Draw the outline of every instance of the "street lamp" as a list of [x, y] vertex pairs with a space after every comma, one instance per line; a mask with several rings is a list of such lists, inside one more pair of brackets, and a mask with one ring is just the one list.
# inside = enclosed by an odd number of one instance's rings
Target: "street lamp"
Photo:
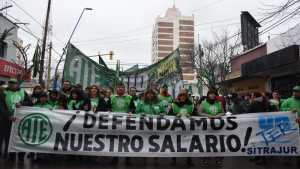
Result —
[[94, 9], [90, 8], [84, 8], [82, 11], [82, 12], [73, 30], [70, 36], [66, 46], [65, 49], [67, 47], [71, 40], [78, 25], [85, 11], [90, 11]]
[[56, 76], [58, 72], [58, 68], [60, 64], [63, 60], [63, 57], [66, 52], [66, 50], [70, 43], [72, 38], [79, 23], [85, 11], [90, 11], [94, 9], [91, 8], [84, 8], [82, 11], [82, 12], [79, 18], [78, 19], [76, 24], [68, 40], [66, 45], [63, 49], [63, 52], [61, 56], [60, 57], [58, 64], [56, 65], [55, 74]]

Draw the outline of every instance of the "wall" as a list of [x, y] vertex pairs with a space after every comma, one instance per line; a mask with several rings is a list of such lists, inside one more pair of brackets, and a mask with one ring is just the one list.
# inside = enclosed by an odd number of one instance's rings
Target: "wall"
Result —
[[16, 58], [17, 50], [15, 46], [14, 48], [13, 41], [18, 41], [17, 33], [17, 26], [12, 23], [3, 16], [0, 13], [0, 34], [1, 34], [5, 31], [3, 30], [9, 29], [13, 27], [16, 27], [16, 28], [9, 32], [13, 35], [8, 36], [5, 41], [7, 44], [7, 49], [5, 55], [4, 53], [4, 57], [2, 56], [0, 56], [1, 57], [9, 61], [16, 63], [17, 61], [17, 56]]
[[241, 69], [241, 65], [250, 61], [254, 60], [267, 54], [267, 48], [265, 44], [263, 44], [255, 48], [245, 52], [245, 53], [235, 57], [231, 59], [231, 66], [232, 72], [240, 71]]
[[294, 27], [290, 29], [286, 32], [280, 35], [275, 38], [272, 39], [267, 42], [267, 50], [268, 54], [272, 53], [287, 47], [293, 45], [300, 45], [300, 24], [299, 24]]

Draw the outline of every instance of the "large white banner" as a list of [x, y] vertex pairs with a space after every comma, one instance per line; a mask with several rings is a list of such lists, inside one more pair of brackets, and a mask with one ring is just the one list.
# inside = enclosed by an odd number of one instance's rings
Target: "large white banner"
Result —
[[31, 152], [82, 155], [105, 156], [154, 157], [200, 157], [223, 156], [297, 156], [299, 153], [299, 131], [298, 126], [295, 121], [296, 115], [290, 112], [258, 113], [254, 114], [245, 114], [234, 116], [225, 116], [221, 118], [207, 118], [199, 117], [181, 118], [166, 116], [148, 116], [144, 117], [136, 115], [129, 117], [125, 114], [104, 112], [98, 113], [79, 111], [51, 110], [29, 107], [22, 107], [16, 111], [17, 120], [13, 125], [11, 134], [9, 152]]

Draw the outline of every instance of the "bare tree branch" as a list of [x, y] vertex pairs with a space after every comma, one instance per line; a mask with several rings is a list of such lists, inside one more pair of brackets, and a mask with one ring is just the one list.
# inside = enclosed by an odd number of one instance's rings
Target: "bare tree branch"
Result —
[[215, 34], [215, 39], [212, 41], [206, 41], [202, 42], [202, 46], [196, 47], [190, 55], [196, 71], [198, 75], [197, 77], [199, 82], [200, 82], [208, 88], [212, 88], [219, 89], [222, 93], [226, 93], [226, 89], [219, 84], [225, 81], [229, 73], [231, 68], [230, 63], [230, 58], [235, 55], [241, 50], [240, 46], [241, 44], [238, 36], [236, 40], [232, 40], [232, 36], [228, 36], [228, 32], [225, 31], [222, 35]]

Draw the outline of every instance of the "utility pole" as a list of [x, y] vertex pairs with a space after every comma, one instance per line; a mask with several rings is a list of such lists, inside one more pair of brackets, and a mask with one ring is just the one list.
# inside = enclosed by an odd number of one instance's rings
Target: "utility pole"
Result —
[[48, 62], [48, 66], [47, 71], [48, 69], [47, 80], [47, 90], [49, 90], [50, 83], [51, 77], [50, 79], [51, 75], [51, 63], [52, 49], [52, 42], [50, 42], [49, 47], [49, 55]]
[[45, 82], [43, 80], [44, 70], [44, 63], [46, 47], [47, 40], [48, 28], [49, 20], [51, 5], [51, 0], [48, 0], [47, 12], [46, 16], [46, 20], [44, 30], [43, 41], [41, 55], [40, 65], [39, 76], [39, 82], [41, 85]]

